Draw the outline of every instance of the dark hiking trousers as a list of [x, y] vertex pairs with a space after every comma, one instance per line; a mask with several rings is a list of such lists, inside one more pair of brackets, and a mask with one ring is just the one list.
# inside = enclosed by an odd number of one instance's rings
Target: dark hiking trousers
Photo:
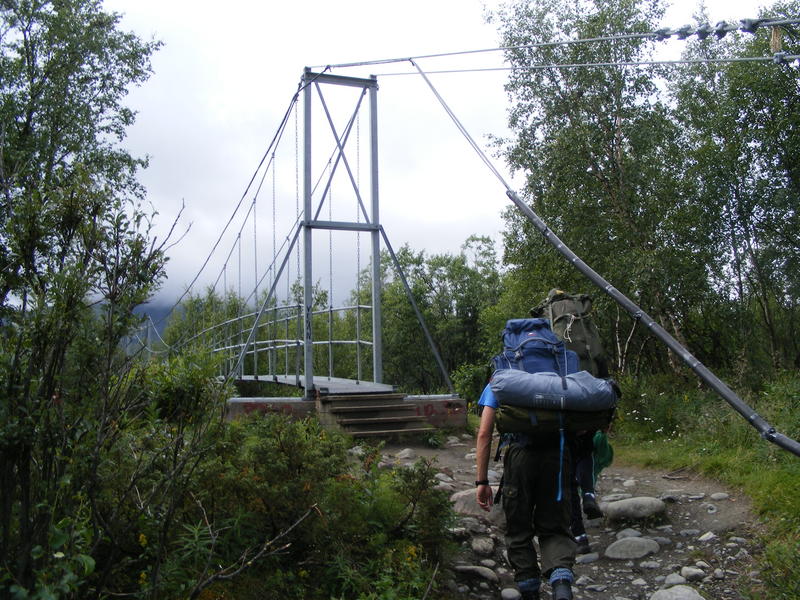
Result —
[[[502, 494], [502, 504], [506, 518], [506, 542], [509, 561], [517, 581], [533, 578], [547, 577], [554, 568], [572, 568], [575, 560], [576, 546], [570, 533], [571, 507], [571, 496], [570, 483], [572, 472], [569, 450], [566, 446], [562, 457], [558, 447], [550, 446], [544, 449], [523, 446], [515, 443], [508, 447], [505, 454]], [[538, 539], [541, 556], [541, 569], [538, 563], [534, 542], [535, 535]], [[559, 473], [561, 477], [561, 501], [557, 499], [559, 491]]]
[[587, 533], [583, 520], [581, 497], [583, 493], [595, 493], [593, 474], [594, 465], [593, 456], [593, 439], [594, 431], [589, 433], [576, 436], [571, 445], [573, 476], [571, 480], [571, 532], [574, 538]]

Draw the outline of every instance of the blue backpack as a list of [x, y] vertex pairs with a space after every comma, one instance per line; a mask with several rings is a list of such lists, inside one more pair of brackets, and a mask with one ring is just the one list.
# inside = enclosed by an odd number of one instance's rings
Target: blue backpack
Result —
[[502, 333], [503, 351], [492, 359], [493, 370], [510, 369], [520, 370], [530, 373], [552, 372], [564, 376], [579, 371], [579, 359], [576, 353], [567, 349], [564, 343], [553, 332], [547, 319], [539, 318], [509, 319]]

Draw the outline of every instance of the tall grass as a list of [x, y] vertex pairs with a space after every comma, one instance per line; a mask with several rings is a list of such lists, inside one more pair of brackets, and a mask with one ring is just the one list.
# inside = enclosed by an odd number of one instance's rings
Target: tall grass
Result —
[[[800, 571], [796, 568], [800, 557], [800, 458], [762, 439], [754, 428], [723, 400], [710, 391], [698, 388], [693, 381], [678, 386], [673, 378], [652, 378], [622, 382], [623, 393], [618, 419], [614, 426], [613, 438], [617, 455], [626, 460], [644, 465], [670, 468], [687, 467], [739, 489], [750, 499], [763, 524], [763, 556], [759, 557], [762, 571], [769, 574], [766, 582], [770, 599], [795, 600], [800, 597]], [[780, 432], [794, 439], [800, 438], [800, 372], [785, 372], [766, 384], [760, 392], [747, 394], [745, 401]]]

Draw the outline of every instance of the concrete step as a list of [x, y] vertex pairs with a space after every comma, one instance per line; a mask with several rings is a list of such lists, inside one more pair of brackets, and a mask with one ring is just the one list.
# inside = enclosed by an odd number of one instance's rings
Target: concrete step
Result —
[[412, 405], [404, 403], [399, 404], [368, 404], [346, 405], [340, 405], [328, 407], [328, 411], [335, 414], [346, 413], [351, 413], [365, 411], [383, 411], [398, 410], [407, 411], [411, 409], [412, 413], [416, 408]]
[[361, 393], [355, 394], [321, 395], [316, 400], [318, 413], [323, 422], [355, 437], [391, 437], [428, 432], [436, 429], [427, 423], [427, 417], [419, 415], [417, 406], [403, 401], [406, 395], [399, 393]]
[[345, 430], [347, 434], [356, 437], [398, 437], [406, 435], [417, 435], [433, 431], [437, 428], [430, 426], [426, 427], [397, 429], [354, 430]]
[[320, 396], [318, 400], [319, 410], [329, 411], [343, 407], [362, 406], [406, 405], [403, 401], [405, 397], [403, 394], [359, 394], [361, 395], [333, 396]]
[[350, 425], [361, 424], [365, 425], [389, 423], [403, 423], [422, 422], [426, 421], [426, 417], [413, 415], [415, 416], [401, 416], [379, 417], [371, 417], [341, 418], [336, 421], [341, 425]]
[[406, 395], [402, 393], [361, 393], [359, 394], [321, 394], [318, 399], [322, 402], [347, 401], [370, 400], [388, 400], [399, 401], [406, 397]]

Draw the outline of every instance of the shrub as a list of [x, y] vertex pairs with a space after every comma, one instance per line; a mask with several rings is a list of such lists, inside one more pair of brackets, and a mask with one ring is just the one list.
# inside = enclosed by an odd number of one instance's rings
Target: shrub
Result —
[[216, 398], [220, 397], [220, 391], [215, 383], [219, 368], [218, 359], [207, 352], [190, 352], [171, 357], [163, 362], [155, 362], [147, 365], [145, 384], [149, 398], [154, 404], [160, 417], [172, 422], [184, 419], [196, 418], [207, 412]]
[[[349, 440], [340, 434], [323, 429], [315, 419], [294, 420], [282, 415], [266, 415], [222, 426], [214, 434], [216, 445], [199, 467], [194, 507], [187, 506], [185, 532], [170, 553], [169, 572], [176, 574], [171, 589], [178, 590], [180, 580], [208, 581], [216, 591], [228, 590], [238, 598], [263, 598], [266, 589], [276, 597], [294, 598], [369, 597], [380, 580], [400, 598], [419, 598], [421, 581], [427, 586], [434, 562], [441, 559], [447, 550], [447, 529], [453, 515], [446, 494], [434, 489], [434, 467], [423, 460], [412, 468], [393, 471], [379, 470], [370, 454], [358, 464], [348, 455]], [[225, 580], [237, 565], [245, 565], [249, 573], [242, 578]], [[253, 576], [261, 579], [262, 584], [250, 594]], [[254, 559], [260, 549], [266, 549], [258, 560]]]

